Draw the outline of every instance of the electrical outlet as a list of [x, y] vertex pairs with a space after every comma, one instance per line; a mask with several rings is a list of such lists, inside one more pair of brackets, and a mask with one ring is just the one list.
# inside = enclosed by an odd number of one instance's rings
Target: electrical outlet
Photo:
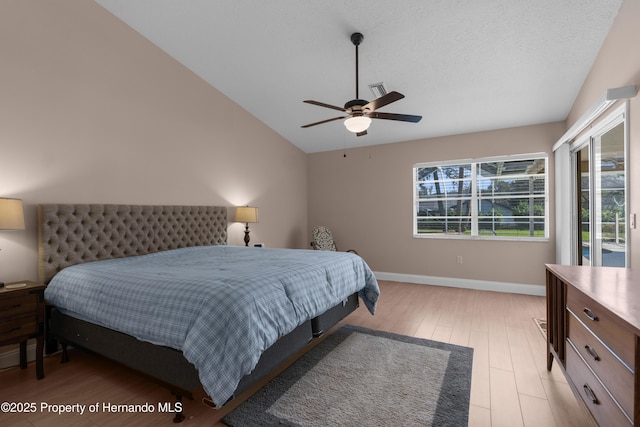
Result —
[[463, 259], [462, 256], [457, 256], [456, 261], [458, 264], [462, 264], [463, 263]]

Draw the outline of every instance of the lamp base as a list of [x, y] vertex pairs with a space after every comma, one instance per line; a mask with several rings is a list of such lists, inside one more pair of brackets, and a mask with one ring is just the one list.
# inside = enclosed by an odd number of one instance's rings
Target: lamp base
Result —
[[244, 231], [245, 235], [244, 238], [245, 246], [249, 246], [250, 239], [249, 234], [249, 228], [248, 223], [246, 223], [245, 232]]

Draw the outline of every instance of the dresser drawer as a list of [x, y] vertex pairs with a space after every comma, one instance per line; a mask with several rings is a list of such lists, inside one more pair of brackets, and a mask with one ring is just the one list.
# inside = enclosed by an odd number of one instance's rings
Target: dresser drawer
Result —
[[36, 316], [30, 315], [32, 316], [17, 317], [11, 320], [0, 321], [0, 340], [5, 341], [9, 341], [22, 336], [30, 336], [34, 335], [38, 332]]
[[632, 424], [599, 381], [593, 374], [588, 367], [576, 352], [571, 343], [567, 341], [566, 352], [566, 372], [591, 413], [600, 426], [627, 426]]
[[567, 307], [609, 348], [629, 366], [633, 368], [635, 357], [635, 336], [632, 332], [621, 325], [611, 313], [590, 298], [578, 291], [572, 287], [567, 287]]
[[37, 302], [37, 295], [25, 293], [25, 294], [9, 297], [3, 296], [0, 300], [0, 320], [14, 317], [25, 314], [31, 314], [36, 312]]
[[577, 319], [573, 313], [569, 312], [567, 317], [568, 323], [568, 329], [567, 336], [578, 352], [587, 363], [627, 414], [633, 414], [634, 395], [628, 391], [634, 390], [634, 374], [624, 365]]

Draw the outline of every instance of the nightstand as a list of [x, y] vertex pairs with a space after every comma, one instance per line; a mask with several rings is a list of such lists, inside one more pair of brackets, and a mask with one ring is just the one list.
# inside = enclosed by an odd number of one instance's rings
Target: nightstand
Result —
[[18, 343], [20, 344], [20, 365], [23, 370], [27, 367], [26, 345], [29, 338], [36, 338], [36, 377], [41, 380], [44, 376], [43, 357], [45, 314], [44, 291], [47, 285], [29, 281], [10, 283], [0, 289], [0, 346]]

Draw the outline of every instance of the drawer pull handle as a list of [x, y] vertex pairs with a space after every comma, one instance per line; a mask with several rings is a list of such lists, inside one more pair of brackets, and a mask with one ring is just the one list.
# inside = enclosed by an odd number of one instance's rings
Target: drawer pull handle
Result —
[[7, 311], [12, 309], [17, 308], [21, 306], [21, 304], [17, 304], [13, 305], [4, 307], [0, 307], [0, 311]]
[[593, 321], [597, 321], [599, 320], [598, 318], [591, 310], [586, 307], [583, 310], [583, 312], [589, 319]]
[[0, 331], [0, 334], [8, 334], [17, 331], [18, 331], [22, 328], [19, 326], [18, 327], [14, 327], [14, 328], [2, 331]]
[[599, 402], [595, 395], [593, 391], [589, 386], [588, 384], [584, 384], [583, 388], [589, 399], [594, 404], [599, 404]]
[[600, 361], [600, 358], [596, 351], [591, 347], [589, 345], [585, 345], [585, 347], [584, 347], [588, 354], [596, 361]]

